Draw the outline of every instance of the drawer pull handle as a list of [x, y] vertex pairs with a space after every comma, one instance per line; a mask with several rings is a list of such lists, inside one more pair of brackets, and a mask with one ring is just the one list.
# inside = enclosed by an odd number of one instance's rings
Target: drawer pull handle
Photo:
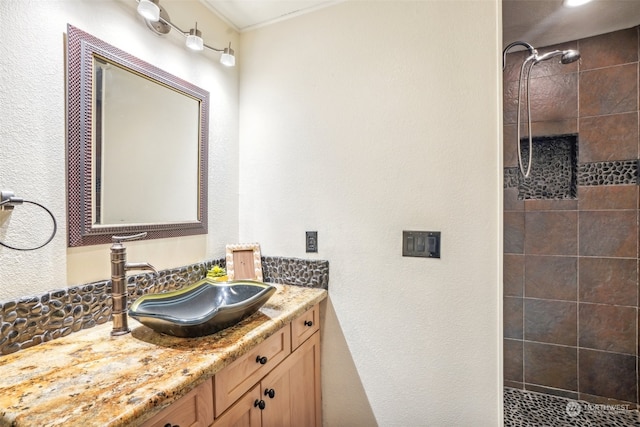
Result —
[[254, 403], [254, 407], [258, 407], [260, 410], [264, 410], [266, 406], [265, 402], [262, 400], [258, 400], [256, 399]]
[[267, 396], [272, 399], [275, 397], [275, 390], [273, 389], [265, 389], [264, 395]]
[[256, 362], [261, 364], [262, 365], [266, 364], [268, 360], [266, 356], [262, 356], [262, 357], [258, 355], [256, 358]]
[[178, 425], [173, 425], [170, 423], [166, 423], [164, 427], [181, 427]]
[[313, 326], [313, 322], [309, 320], [305, 320], [304, 323], [304, 325], [309, 327]]

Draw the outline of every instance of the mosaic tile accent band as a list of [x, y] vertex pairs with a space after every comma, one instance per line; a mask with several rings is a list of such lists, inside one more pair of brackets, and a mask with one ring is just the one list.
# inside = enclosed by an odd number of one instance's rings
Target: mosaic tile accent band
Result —
[[581, 427], [585, 426], [640, 427], [640, 412], [630, 405], [604, 404], [597, 404], [555, 396], [505, 387], [503, 392], [504, 404], [504, 427], [572, 426]]
[[[584, 163], [578, 165], [577, 186], [622, 185], [640, 184], [638, 176], [640, 169], [638, 166], [639, 160], [619, 160], [619, 161]], [[504, 180], [503, 188], [518, 188], [520, 171], [518, 167], [505, 167], [503, 176]]]
[[613, 185], [638, 184], [638, 160], [622, 160], [619, 161], [587, 163], [579, 165], [578, 176], [578, 185], [586, 186]]
[[[106, 280], [52, 291], [36, 296], [28, 296], [12, 301], [0, 302], [0, 355], [8, 354], [85, 329], [108, 322], [112, 313], [111, 280]], [[220, 258], [178, 268], [160, 271], [157, 276], [149, 273], [127, 276], [128, 305], [144, 294], [178, 290], [205, 277], [207, 271], [216, 264], [225, 268], [225, 258]], [[279, 257], [262, 257], [264, 282], [281, 283], [308, 287], [328, 289], [329, 273], [329, 261]]]
[[[537, 137], [533, 139], [534, 146], [533, 165], [530, 178], [525, 179], [520, 172], [518, 167], [505, 167], [503, 173], [503, 188], [519, 188], [519, 200], [532, 199], [574, 199], [578, 196], [576, 186], [626, 185], [639, 183], [639, 159], [607, 161], [577, 164], [577, 134], [545, 137]], [[524, 143], [522, 147], [523, 160], [528, 157], [528, 144]]]

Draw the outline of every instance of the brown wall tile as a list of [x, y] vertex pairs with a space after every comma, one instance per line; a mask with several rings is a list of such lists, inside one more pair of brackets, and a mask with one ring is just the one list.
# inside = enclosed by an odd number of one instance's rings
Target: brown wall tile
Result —
[[504, 296], [513, 296], [522, 297], [524, 288], [524, 256], [522, 255], [505, 254], [503, 257], [503, 292]]
[[636, 259], [581, 257], [579, 261], [579, 301], [586, 302], [633, 306], [637, 304], [638, 284], [637, 285], [638, 276], [637, 263]]
[[582, 347], [636, 355], [636, 334], [637, 308], [597, 304], [586, 304], [582, 303], [579, 307], [579, 346]]
[[561, 389], [550, 387], [539, 386], [539, 385], [526, 384], [526, 390], [531, 391], [538, 393], [541, 393], [558, 396], [570, 399], [578, 399], [579, 394], [575, 391], [569, 391]]
[[535, 384], [567, 390], [572, 390], [577, 391], [577, 349], [574, 347], [570, 347], [528, 342], [524, 342], [524, 370], [525, 382]]
[[526, 210], [530, 211], [557, 210], [576, 210], [578, 206], [578, 200], [560, 200], [538, 199], [529, 199], [524, 201]]
[[504, 361], [503, 370], [504, 376], [504, 380], [519, 382], [523, 382], [523, 342], [519, 340], [505, 339], [503, 341]]
[[638, 185], [608, 185], [604, 186], [582, 186], [578, 187], [579, 205], [579, 210], [599, 210], [622, 209], [636, 209], [638, 205], [637, 197], [638, 189]]
[[520, 51], [511, 51], [507, 54], [506, 59], [504, 64], [503, 77], [503, 81], [509, 82], [513, 81], [517, 81], [519, 78], [521, 66], [523, 62], [529, 54], [528, 50], [522, 50]]
[[606, 67], [634, 62], [638, 62], [638, 28], [634, 27], [629, 29], [617, 31], [588, 38], [583, 39], [578, 42], [581, 58], [580, 68], [583, 70]]
[[522, 254], [524, 249], [524, 212], [504, 212], [503, 216], [504, 238], [504, 253]]
[[580, 73], [580, 97], [579, 114], [582, 117], [638, 111], [638, 63], [631, 64], [599, 69]]
[[532, 78], [530, 84], [531, 106], [531, 113], [532, 121], [559, 121], [576, 118], [578, 109], [578, 73], [574, 73], [563, 75], [555, 75], [538, 78]]
[[503, 167], [515, 167], [518, 165], [517, 144], [517, 129], [515, 124], [508, 124], [503, 126]]
[[555, 121], [535, 121], [532, 117], [532, 136], [540, 136], [561, 135], [578, 133], [578, 119], [576, 117]]
[[504, 338], [521, 339], [523, 338], [523, 302], [522, 298], [510, 297], [503, 297], [503, 324]]
[[620, 400], [632, 402], [637, 402], [637, 380], [636, 357], [634, 356], [586, 349], [579, 349], [579, 374], [580, 392], [600, 396], [605, 396]]
[[634, 159], [638, 157], [638, 114], [636, 110], [632, 112], [602, 116], [583, 117], [579, 121], [580, 130], [579, 135], [579, 146], [578, 155], [580, 163], [617, 160]]
[[517, 188], [505, 188], [503, 191], [503, 205], [504, 211], [513, 211], [511, 210], [522, 211], [524, 208], [524, 201], [518, 199], [518, 195], [519, 191]]
[[[503, 124], [505, 125], [517, 123], [518, 105], [518, 90], [519, 86], [517, 81], [503, 81]], [[522, 87], [521, 89], [520, 100], [521, 116], [521, 120], [526, 120], [526, 110], [523, 109], [526, 104], [525, 91]]]
[[579, 215], [579, 254], [583, 256], [626, 257], [633, 258], [637, 257], [638, 233], [636, 209], [626, 211], [581, 211]]
[[531, 255], [526, 256], [525, 267], [525, 296], [531, 298], [541, 298], [559, 300], [577, 301], [577, 272], [578, 261], [577, 257], [550, 256], [536, 256]]
[[524, 298], [524, 340], [557, 344], [572, 346], [577, 346], [577, 303], [571, 302], [534, 299]]
[[526, 254], [544, 255], [577, 255], [577, 212], [573, 211], [549, 211], [547, 212], [526, 212], [525, 217], [525, 223], [526, 233], [524, 237], [524, 246]]

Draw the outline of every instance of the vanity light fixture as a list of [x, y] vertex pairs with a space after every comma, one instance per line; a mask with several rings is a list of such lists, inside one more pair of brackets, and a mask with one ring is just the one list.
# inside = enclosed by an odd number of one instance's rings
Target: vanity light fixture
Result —
[[220, 62], [227, 67], [231, 67], [235, 66], [235, 52], [231, 47], [231, 43], [223, 49], [215, 48], [204, 43], [201, 31], [197, 29], [197, 24], [187, 32], [183, 30], [171, 22], [167, 12], [159, 4], [159, 0], [138, 0], [137, 12], [145, 19], [147, 27], [159, 35], [164, 35], [169, 33], [172, 28], [179, 32], [186, 37], [186, 46], [192, 50], [201, 51], [205, 48], [221, 53]]

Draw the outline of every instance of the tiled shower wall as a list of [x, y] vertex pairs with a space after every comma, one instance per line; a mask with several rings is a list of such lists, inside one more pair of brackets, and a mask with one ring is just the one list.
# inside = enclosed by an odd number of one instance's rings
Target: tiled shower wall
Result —
[[[638, 405], [638, 263], [639, 239], [638, 226], [639, 204], [637, 169], [639, 154], [639, 27], [538, 49], [542, 53], [555, 49], [579, 49], [583, 58], [566, 66], [550, 60], [533, 67], [531, 83], [532, 135], [539, 136], [578, 134], [578, 164], [577, 197], [559, 200], [519, 199], [518, 181], [512, 178], [517, 167], [516, 128], [517, 77], [526, 52], [509, 53], [504, 74], [504, 154], [505, 176], [504, 205], [504, 385], [601, 403], [616, 401]], [[523, 125], [522, 135], [528, 135]]]

